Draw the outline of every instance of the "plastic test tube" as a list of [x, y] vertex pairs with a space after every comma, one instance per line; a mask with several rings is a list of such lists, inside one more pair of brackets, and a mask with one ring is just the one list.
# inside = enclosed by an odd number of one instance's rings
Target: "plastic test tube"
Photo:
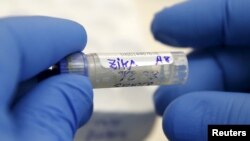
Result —
[[99, 53], [85, 54], [81, 52], [72, 54], [60, 61], [56, 67], [59, 71], [59, 73], [73, 73], [88, 76], [94, 88], [100, 88], [123, 87], [141, 86], [158, 85], [162, 85], [183, 84], [187, 80], [188, 74], [188, 64], [186, 56], [183, 52], [148, 52], [126, 53]]

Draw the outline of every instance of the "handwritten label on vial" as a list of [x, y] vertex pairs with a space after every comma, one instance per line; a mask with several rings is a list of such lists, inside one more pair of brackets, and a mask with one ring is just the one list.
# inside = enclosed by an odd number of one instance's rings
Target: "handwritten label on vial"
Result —
[[109, 68], [115, 70], [122, 70], [126, 69], [127, 70], [131, 70], [131, 68], [139, 66], [147, 66], [160, 65], [164, 65], [173, 63], [173, 58], [171, 54], [169, 53], [163, 53], [145, 52], [141, 52], [143, 53], [137, 52], [139, 53], [128, 53], [110, 54], [98, 54], [98, 56], [100, 60], [101, 65], [106, 68]]

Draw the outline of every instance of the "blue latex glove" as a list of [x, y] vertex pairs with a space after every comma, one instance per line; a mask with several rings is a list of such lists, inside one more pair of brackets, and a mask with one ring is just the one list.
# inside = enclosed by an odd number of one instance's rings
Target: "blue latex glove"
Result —
[[84, 29], [78, 24], [74, 22], [66, 20], [46, 17], [18, 17], [10, 18], [0, 19], [0, 141], [72, 141], [76, 130], [88, 120], [92, 112], [92, 88], [88, 79], [82, 76], [72, 75], [62, 75], [49, 78], [37, 84], [30, 90], [17, 100], [15, 96], [19, 93], [16, 89], [20, 83], [24, 83], [28, 80], [34, 77], [43, 70], [54, 64], [65, 56], [71, 53], [82, 50], [86, 43], [86, 34]]
[[185, 86], [163, 86], [158, 89], [154, 96], [156, 110], [158, 114], [163, 115], [163, 128], [165, 133], [170, 140], [177, 141], [200, 141], [207, 140], [207, 124], [250, 124], [250, 96], [248, 93], [250, 89], [250, 66], [249, 62], [250, 58], [250, 17], [248, 13], [250, 12], [250, 1], [244, 0], [190, 0], [185, 2], [163, 10], [156, 15], [151, 28], [155, 38], [163, 43], [175, 46], [186, 47], [191, 46], [195, 50], [188, 56], [189, 62], [189, 78]]

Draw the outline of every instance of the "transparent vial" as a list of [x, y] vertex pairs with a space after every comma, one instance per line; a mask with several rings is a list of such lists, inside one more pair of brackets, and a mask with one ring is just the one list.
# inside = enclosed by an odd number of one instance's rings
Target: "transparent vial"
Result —
[[186, 55], [182, 52], [147, 52], [125, 53], [98, 53], [86, 54], [79, 52], [68, 56], [59, 62], [57, 67], [61, 73], [73, 73], [88, 76], [94, 88], [100, 88], [123, 87], [141, 86], [158, 85], [165, 85], [182, 84], [186, 82], [188, 75], [188, 63]]

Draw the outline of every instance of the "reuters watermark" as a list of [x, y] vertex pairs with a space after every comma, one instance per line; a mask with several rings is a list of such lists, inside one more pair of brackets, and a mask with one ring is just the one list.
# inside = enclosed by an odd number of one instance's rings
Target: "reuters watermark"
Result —
[[233, 139], [233, 140], [242, 141], [250, 141], [250, 125], [208, 125], [208, 141], [226, 140]]

